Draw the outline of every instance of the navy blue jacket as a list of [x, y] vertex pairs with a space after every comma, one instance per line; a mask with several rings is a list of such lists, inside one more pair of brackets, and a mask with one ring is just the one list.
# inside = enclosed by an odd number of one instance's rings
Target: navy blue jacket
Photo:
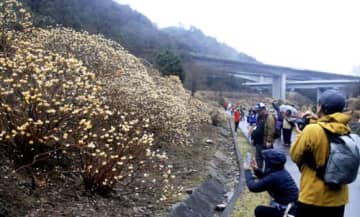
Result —
[[272, 149], [267, 149], [262, 152], [264, 158], [265, 164], [265, 168], [264, 172], [259, 170], [255, 170], [255, 174], [257, 177], [253, 176], [250, 169], [245, 171], [246, 181], [248, 187], [250, 191], [255, 192], [260, 192], [267, 191], [276, 202], [283, 205], [286, 205], [292, 202], [296, 202], [298, 198], [298, 189], [294, 181], [288, 172], [284, 169], [284, 165], [286, 161], [286, 156], [282, 153], [276, 150]]

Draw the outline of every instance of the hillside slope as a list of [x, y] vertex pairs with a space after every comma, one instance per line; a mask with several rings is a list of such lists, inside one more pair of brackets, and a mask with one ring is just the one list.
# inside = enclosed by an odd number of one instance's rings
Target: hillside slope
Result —
[[157, 49], [174, 48], [175, 44], [167, 35], [158, 30], [156, 26], [151, 23], [151, 21], [141, 14], [131, 9], [130, 7], [116, 3], [111, 0], [69, 0], [65, 1], [61, 0], [22, 0], [29, 8], [33, 14], [34, 25], [42, 27], [60, 25], [73, 28], [77, 30], [84, 30], [94, 34], [101, 34], [122, 44], [127, 49], [137, 56], [148, 57]]
[[218, 42], [215, 38], [206, 35], [199, 29], [193, 26], [188, 29], [186, 29], [179, 27], [170, 27], [162, 29], [162, 30], [170, 35], [175, 38], [182, 46], [180, 47], [189, 47], [188, 52], [190, 51], [195, 54], [205, 56], [217, 58], [222, 57], [222, 58], [246, 62], [257, 63], [259, 62], [256, 59], [243, 53], [239, 53], [238, 51], [231, 47], [223, 43]]
[[0, 84], [1, 88], [0, 121], [0, 165], [0, 216], [154, 216], [171, 205], [173, 200], [178, 200], [183, 190], [182, 183], [190, 182], [194, 185], [205, 178], [206, 169], [205, 165], [220, 143], [205, 144], [208, 138], [214, 141], [219, 135], [213, 132], [222, 130], [211, 125], [209, 113], [212, 107], [190, 96], [177, 77], [163, 77], [154, 69], [144, 66], [140, 60], [131, 54], [118, 43], [100, 36], [61, 27], [44, 29], [32, 27], [30, 14], [26, 12], [16, 0], [5, 0], [0, 9], [0, 16], [7, 18], [0, 20], [3, 30], [0, 34]]
[[[191, 61], [188, 54], [196, 54], [204, 56], [220, 56], [225, 59], [232, 59], [249, 62], [256, 62], [255, 58], [239, 52], [223, 43], [219, 43], [217, 40], [202, 33], [199, 29], [193, 28], [186, 30], [178, 27], [174, 27], [163, 29], [159, 29], [145, 16], [127, 6], [119, 4], [111, 0], [22, 0], [33, 14], [33, 21], [35, 26], [43, 27], [60, 25], [73, 28], [77, 30], [84, 30], [93, 34], [101, 34], [120, 43], [133, 54], [137, 56], [145, 59], [154, 64], [156, 55], [164, 49], [170, 50], [181, 58], [186, 70], [186, 76], [185, 87], [192, 90], [196, 81], [198, 88], [206, 89], [210, 88], [215, 89], [221, 86], [235, 88], [238, 86], [239, 81], [231, 79], [227, 81], [220, 79], [215, 86], [209, 72], [211, 68], [207, 67], [197, 68]], [[230, 81], [231, 85], [225, 84]]]
[[34, 14], [34, 25], [43, 27], [60, 24], [67, 27], [71, 27], [77, 30], [84, 30], [91, 33], [102, 34], [109, 38], [119, 42], [127, 49], [137, 56], [146, 57], [156, 50], [167, 48], [177, 53], [184, 52], [195, 52], [204, 55], [210, 55], [215, 56], [220, 54], [225, 58], [247, 61], [255, 61], [255, 59], [237, 51], [211, 37], [206, 36], [198, 29], [194, 27], [188, 30], [180, 28], [174, 27], [163, 29], [158, 29], [147, 17], [125, 5], [122, 5], [111, 0], [69, 0], [65, 1], [59, 0], [22, 0]]

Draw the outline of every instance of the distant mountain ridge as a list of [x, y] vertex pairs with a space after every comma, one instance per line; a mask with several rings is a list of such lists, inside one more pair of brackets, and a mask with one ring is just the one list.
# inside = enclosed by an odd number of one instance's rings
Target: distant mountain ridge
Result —
[[171, 27], [163, 29], [157, 28], [147, 17], [126, 5], [122, 5], [116, 1], [109, 0], [22, 0], [31, 10], [34, 15], [35, 26], [44, 26], [60, 24], [64, 26], [71, 27], [77, 30], [84, 30], [93, 33], [99, 33], [119, 42], [125, 47], [136, 55], [147, 57], [153, 50], [162, 49], [168, 49], [180, 53], [192, 52], [206, 56], [221, 56], [226, 59], [240, 60], [248, 62], [253, 62], [257, 60], [245, 54], [237, 52], [236, 50], [223, 43], [218, 42], [215, 38], [207, 36], [198, 28], [192, 26], [189, 30], [179, 27]]
[[[190, 28], [189, 30], [179, 27], [172, 27], [160, 29], [145, 16], [126, 5], [122, 5], [112, 0], [21, 0], [33, 14], [33, 25], [42, 27], [60, 25], [73, 28], [79, 31], [83, 30], [93, 34], [101, 34], [108, 38], [115, 40], [136, 56], [144, 58], [153, 64], [157, 53], [163, 50], [168, 50], [180, 57], [185, 68], [187, 78], [185, 84], [188, 89], [194, 78], [200, 76], [192, 76], [197, 73], [202, 73], [201, 77], [207, 77], [208, 70], [204, 67], [200, 70], [194, 70], [193, 63], [189, 57], [193, 54], [210, 57], [215, 57], [240, 61], [255, 63], [256, 59], [245, 54], [240, 53], [226, 44], [218, 42], [215, 38], [207, 36], [200, 30], [195, 27]], [[206, 81], [210, 80], [206, 78], [203, 87], [207, 88]], [[217, 82], [212, 79], [212, 83]]]
[[154, 49], [163, 49], [176, 47], [167, 34], [161, 32], [151, 21], [141, 14], [131, 9], [129, 6], [121, 5], [111, 0], [24, 0], [23, 1], [29, 8], [33, 15], [34, 25], [44, 27], [51, 25], [52, 26], [59, 24], [63, 26], [73, 28], [79, 31], [84, 30], [94, 34], [101, 34], [122, 44], [127, 49], [134, 54], [141, 57], [147, 58]]
[[191, 46], [189, 49], [196, 54], [203, 56], [226, 59], [235, 60], [254, 63], [259, 63], [256, 59], [250, 56], [243, 53], [239, 53], [238, 51], [224, 43], [219, 42], [213, 37], [205, 35], [201, 30], [197, 28], [192, 26], [188, 30], [184, 28], [180, 27], [171, 27], [163, 28], [162, 30], [170, 35], [175, 38], [176, 38], [179, 43], [184, 45]]

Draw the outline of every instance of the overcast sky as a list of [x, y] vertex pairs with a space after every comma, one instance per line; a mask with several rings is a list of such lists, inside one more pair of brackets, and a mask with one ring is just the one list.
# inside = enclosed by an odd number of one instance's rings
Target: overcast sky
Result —
[[[180, 24], [187, 26], [192, 25], [200, 29], [207, 35], [212, 36], [234, 48], [255, 58], [262, 62], [269, 64], [325, 71], [346, 74], [353, 73], [355, 67], [359, 67], [360, 63], [360, 1], [356, 0], [220, 0], [117, 0], [118, 2], [128, 5], [146, 16], [159, 27], [176, 26]], [[360, 75], [360, 67], [356, 74]]]

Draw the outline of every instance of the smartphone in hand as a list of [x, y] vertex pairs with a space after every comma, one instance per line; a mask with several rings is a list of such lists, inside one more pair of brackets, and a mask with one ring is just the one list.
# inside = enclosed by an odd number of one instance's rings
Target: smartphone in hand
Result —
[[252, 156], [250, 152], [247, 152], [246, 155], [246, 162], [249, 167], [252, 165]]

